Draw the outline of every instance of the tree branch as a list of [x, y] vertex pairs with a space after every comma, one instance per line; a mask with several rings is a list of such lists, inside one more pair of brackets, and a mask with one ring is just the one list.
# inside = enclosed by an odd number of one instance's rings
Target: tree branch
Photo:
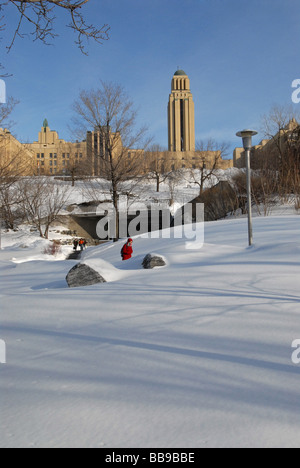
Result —
[[88, 23], [81, 12], [81, 8], [89, 2], [89, 0], [8, 0], [0, 6], [1, 10], [6, 5], [10, 4], [15, 6], [19, 15], [19, 20], [11, 42], [7, 49], [11, 50], [17, 37], [23, 38], [26, 33], [22, 32], [24, 20], [31, 25], [33, 29], [31, 33], [35, 41], [40, 41], [47, 45], [58, 35], [55, 31], [55, 17], [54, 12], [59, 9], [66, 10], [70, 17], [70, 23], [66, 25], [73, 30], [77, 35], [77, 40], [75, 41], [81, 52], [87, 55], [85, 48], [85, 43], [92, 39], [96, 42], [101, 44], [105, 41], [109, 39], [109, 33], [110, 27], [106, 24], [100, 28]]

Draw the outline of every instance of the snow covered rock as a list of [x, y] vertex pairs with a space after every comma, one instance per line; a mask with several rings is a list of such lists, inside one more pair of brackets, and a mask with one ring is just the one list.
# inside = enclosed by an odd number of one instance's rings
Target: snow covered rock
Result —
[[77, 264], [71, 269], [66, 278], [69, 287], [72, 288], [88, 286], [100, 283], [106, 283], [106, 280], [97, 272], [93, 269], [87, 265], [83, 264]]
[[156, 254], [149, 253], [144, 259], [142, 265], [144, 269], [153, 269], [153, 268], [166, 266], [166, 262], [163, 256]]

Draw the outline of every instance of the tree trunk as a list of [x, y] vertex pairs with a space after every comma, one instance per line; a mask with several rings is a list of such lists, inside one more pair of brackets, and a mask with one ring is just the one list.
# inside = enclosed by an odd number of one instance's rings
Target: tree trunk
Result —
[[156, 189], [157, 193], [161, 192], [160, 191], [160, 177], [158, 174], [156, 177], [157, 188]]
[[120, 235], [119, 218], [118, 198], [118, 192], [116, 187], [114, 188], [113, 189], [113, 204], [115, 212], [115, 233], [114, 242], [117, 242], [119, 239]]
[[42, 232], [42, 228], [39, 224], [38, 228], [39, 232], [41, 238], [44, 238], [44, 233]]
[[48, 240], [49, 236], [49, 230], [50, 226], [51, 225], [47, 224], [44, 232], [44, 238]]

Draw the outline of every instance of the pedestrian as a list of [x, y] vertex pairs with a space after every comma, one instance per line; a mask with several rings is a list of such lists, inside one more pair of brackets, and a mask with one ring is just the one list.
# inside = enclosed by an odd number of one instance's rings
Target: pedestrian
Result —
[[81, 238], [79, 241], [80, 250], [83, 251], [84, 249], [84, 239]]
[[133, 241], [130, 237], [123, 247], [121, 251], [122, 260], [125, 261], [131, 259], [133, 253], [133, 249], [132, 244], [133, 246]]
[[74, 252], [75, 251], [77, 251], [78, 244], [78, 242], [79, 244], [78, 239], [75, 239], [73, 243]]

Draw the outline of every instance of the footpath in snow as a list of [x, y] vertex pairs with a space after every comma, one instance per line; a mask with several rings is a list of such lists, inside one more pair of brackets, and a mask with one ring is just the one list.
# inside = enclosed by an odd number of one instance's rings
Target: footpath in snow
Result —
[[[300, 216], [287, 215], [283, 217], [258, 218], [254, 220], [255, 246], [247, 249], [247, 227], [245, 218], [205, 224], [205, 245], [199, 250], [187, 250], [182, 239], [134, 239], [134, 259], [124, 263], [120, 259], [121, 243], [105, 245], [87, 250], [81, 259], [107, 277], [107, 283], [85, 288], [69, 289], [64, 278], [76, 261], [47, 261], [38, 255], [38, 243], [25, 249], [9, 245], [0, 254], [0, 338], [6, 343], [7, 363], [0, 365], [0, 447], [7, 447], [269, 447], [299, 447], [300, 421], [300, 366], [292, 363], [292, 342], [300, 337]], [[165, 256], [167, 267], [147, 271], [141, 268], [142, 258], [151, 251]]]

